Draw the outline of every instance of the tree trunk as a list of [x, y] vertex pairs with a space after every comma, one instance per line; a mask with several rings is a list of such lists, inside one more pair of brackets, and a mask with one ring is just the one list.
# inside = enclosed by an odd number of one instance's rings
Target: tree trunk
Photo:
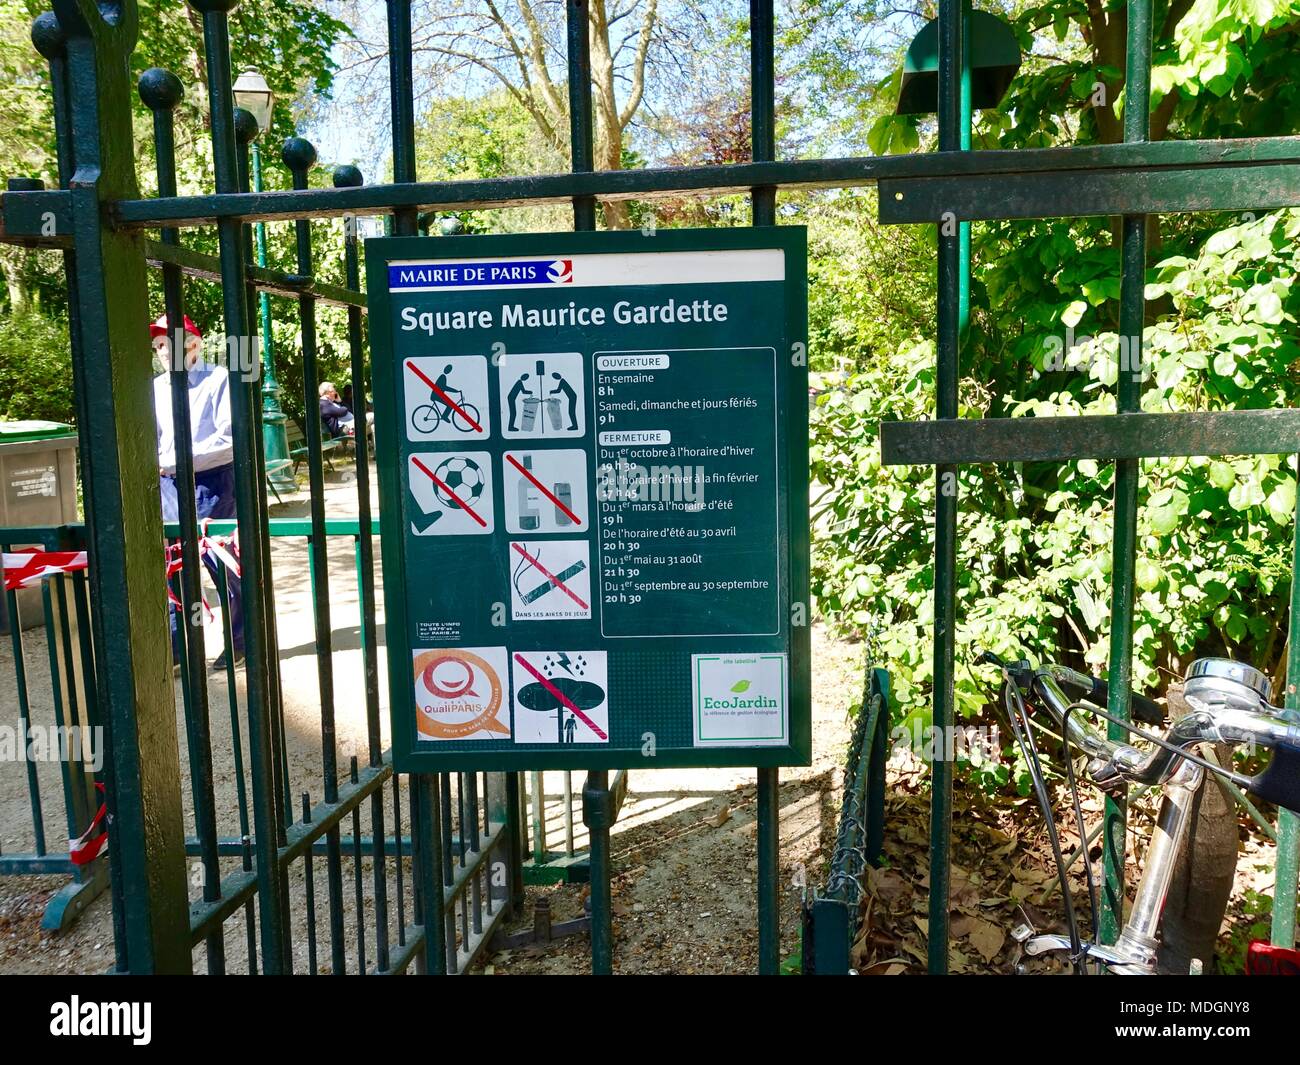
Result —
[[9, 315], [16, 316], [24, 313], [30, 308], [30, 295], [24, 280], [23, 273], [24, 260], [29, 253], [17, 247], [10, 246], [0, 248], [0, 270], [4, 275], [9, 303]]
[[[622, 148], [622, 131], [616, 94], [614, 62], [609, 40], [609, 29], [604, 0], [593, 0], [590, 6], [591, 66], [596, 126], [595, 165], [597, 170], [621, 170]], [[606, 229], [626, 229], [629, 225], [628, 205], [624, 202], [606, 202], [602, 206]]]
[[[604, 133], [596, 146], [596, 169], [601, 170], [621, 170], [621, 136], [610, 137]], [[612, 230], [626, 229], [630, 227], [630, 214], [628, 201], [607, 201], [602, 204], [602, 209], [605, 227]]]

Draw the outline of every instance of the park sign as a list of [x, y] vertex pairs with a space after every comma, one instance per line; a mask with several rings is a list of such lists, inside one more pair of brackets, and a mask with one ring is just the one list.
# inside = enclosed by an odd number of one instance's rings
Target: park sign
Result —
[[754, 229], [384, 238], [366, 241], [388, 669], [395, 767], [403, 772], [807, 764], [810, 758], [809, 566], [805, 230], [779, 227]]

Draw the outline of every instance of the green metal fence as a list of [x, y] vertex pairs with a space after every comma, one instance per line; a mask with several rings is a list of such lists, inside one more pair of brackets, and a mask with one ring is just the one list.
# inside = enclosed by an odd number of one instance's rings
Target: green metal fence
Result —
[[889, 745], [889, 676], [883, 669], [868, 668], [862, 705], [856, 717], [846, 763], [835, 844], [823, 888], [808, 893], [803, 904], [802, 975], [847, 975], [852, 968], [851, 949], [858, 931], [862, 903], [866, 894], [863, 880], [869, 867], [877, 865], [882, 854], [885, 825], [885, 776]]
[[[939, 0], [938, 152], [929, 155], [777, 161], [775, 148], [774, 25], [772, 0], [750, 0], [752, 163], [594, 173], [586, 3], [566, 0], [572, 172], [463, 182], [418, 182], [415, 156], [410, 3], [388, 0], [394, 182], [364, 186], [355, 170], [337, 173], [333, 189], [306, 188], [311, 146], [295, 139], [284, 150], [296, 187], [285, 192], [248, 192], [248, 127], [233, 108], [227, 19], [237, 0], [190, 0], [202, 26], [213, 151], [213, 191], [198, 196], [176, 196], [171, 168], [170, 113], [177, 87], [162, 74], [139, 88], [155, 114], [160, 196], [141, 198], [135, 174], [128, 60], [136, 42], [135, 0], [54, 0], [55, 13], [37, 19], [33, 40], [51, 64], [61, 188], [8, 192], [0, 205], [4, 240], [63, 250], [73, 314], [72, 344], [91, 556], [88, 584], [96, 670], [94, 700], [109, 731], [116, 787], [108, 788], [119, 844], [112, 863], [121, 930], [118, 967], [138, 971], [187, 971], [191, 967], [179, 758], [166, 643], [154, 602], [162, 530], [156, 512], [145, 272], [148, 263], [163, 269], [168, 315], [180, 321], [183, 274], [220, 281], [227, 336], [255, 335], [252, 292], [269, 291], [298, 299], [308, 406], [316, 377], [314, 309], [323, 300], [348, 307], [354, 383], [365, 379], [354, 237], [350, 241], [346, 290], [313, 279], [312, 221], [344, 215], [391, 215], [395, 234], [414, 235], [419, 213], [572, 202], [575, 229], [594, 229], [597, 199], [751, 192], [754, 225], [775, 225], [777, 190], [878, 185], [881, 220], [901, 224], [939, 224], [936, 421], [884, 427], [884, 459], [936, 465], [934, 724], [953, 726], [956, 595], [957, 469], [964, 463], [1095, 458], [1117, 462], [1109, 711], [1126, 717], [1131, 666], [1138, 459], [1148, 456], [1300, 450], [1300, 411], [1141, 415], [1139, 383], [1120, 382], [1116, 415], [1092, 420], [1018, 419], [1012, 424], [958, 419], [957, 391], [969, 269], [969, 223], [988, 219], [1109, 214], [1123, 218], [1122, 334], [1141, 335], [1147, 215], [1300, 205], [1298, 139], [1148, 143], [1152, 0], [1128, 0], [1125, 144], [1002, 152], [969, 150], [968, 0]], [[317, 596], [315, 612], [321, 698], [323, 796], [308, 828], [296, 823], [277, 768], [282, 701], [258, 383], [238, 377], [232, 390], [243, 595], [248, 641], [246, 697], [252, 886], [262, 967], [271, 973], [288, 969], [293, 928], [286, 908], [285, 865], [323, 836], [334, 933], [345, 804], [367, 789], [375, 817], [385, 763], [375, 747], [354, 785], [332, 749], [334, 706], [329, 597]], [[431, 971], [452, 947], [443, 922], [426, 920], [421, 904], [448, 883], [447, 780], [417, 775], [410, 783], [412, 930], [403, 947]], [[583, 790], [584, 817], [591, 831], [593, 968], [610, 971], [609, 829], [613, 816], [608, 774], [592, 773]], [[760, 770], [758, 848], [760, 967], [775, 973], [778, 961], [777, 771]], [[952, 765], [934, 763], [929, 967], [946, 971]], [[299, 271], [287, 274], [250, 266], [249, 225], [294, 221]], [[1274, 939], [1293, 942], [1298, 822], [1288, 815], [1281, 824]], [[313, 566], [318, 577], [328, 570], [319, 427], [308, 425]], [[1121, 887], [1125, 805], [1116, 800], [1107, 811], [1108, 900], [1113, 912]], [[361, 552], [371, 559], [365, 444], [357, 440]], [[221, 254], [205, 257], [181, 245], [181, 231], [215, 224]], [[1300, 593], [1294, 592], [1288, 677], [1300, 677]], [[180, 591], [187, 609], [196, 601], [197, 567], [189, 557]], [[210, 723], [200, 695], [186, 724], [200, 740]], [[205, 871], [214, 868], [213, 834], [200, 830]], [[362, 566], [363, 601], [373, 619], [373, 579]], [[208, 887], [214, 914], [231, 905], [223, 888]], [[194, 514], [181, 511], [184, 542], [195, 542]], [[181, 500], [193, 473], [180, 462]], [[204, 664], [191, 655], [186, 670], [201, 678]], [[517, 779], [504, 806], [519, 809]], [[1294, 681], [1286, 705], [1300, 706]]]
[[[391, 973], [405, 970], [423, 947], [423, 929], [412, 923], [410, 792], [377, 741], [360, 762], [354, 755], [332, 799], [313, 799], [310, 783], [321, 776], [289, 760], [289, 730], [282, 716], [272, 745], [285, 827], [277, 848], [277, 869], [291, 912], [299, 971]], [[188, 856], [190, 940], [197, 963], [213, 973], [259, 971], [254, 895], [259, 881], [252, 861], [250, 795], [253, 785], [246, 754], [249, 739], [241, 710], [242, 672], [231, 657], [231, 625], [225, 581], [218, 581], [209, 596], [220, 616], [227, 668], [209, 689], [205, 678], [199, 684], [184, 655], [177, 694], [185, 734], [184, 806], [194, 814], [184, 844]], [[465, 972], [519, 902], [518, 858], [509, 848], [511, 838], [520, 832], [516, 800], [512, 817], [510, 783], [504, 774], [459, 774], [440, 777], [443, 928], [448, 972]], [[58, 726], [94, 727], [92, 692], [82, 679], [94, 675], [85, 572], [54, 576], [41, 582], [45, 607], [42, 637], [27, 637], [28, 646], [44, 642], [49, 660], [49, 705], [39, 707]], [[69, 873], [73, 879], [46, 906], [45, 928], [63, 930], [109, 884], [107, 854], [86, 867], [72, 863], [61, 838], [56, 850], [47, 845], [46, 817], [49, 809], [49, 781], [42, 794], [42, 762], [26, 759], [32, 852], [0, 855], [0, 875]], [[68, 838], [79, 837], [87, 827], [100, 803], [80, 746], [56, 762], [61, 777]], [[85, 527], [0, 529], [0, 546], [39, 545], [47, 550], [76, 550], [85, 544]], [[14, 679], [23, 736], [39, 724], [22, 628], [13, 629]], [[270, 518], [268, 533], [277, 554], [319, 555], [312, 550], [310, 520]], [[351, 541], [358, 606], [365, 586], [361, 524], [355, 519], [326, 519], [325, 535], [334, 541]], [[341, 688], [338, 697], [366, 709], [366, 732], [377, 738], [382, 730], [377, 699]], [[357, 609], [363, 656], [369, 662], [375, 643], [373, 610], [366, 625]], [[225, 696], [220, 722], [198, 720], [211, 691]], [[204, 525], [206, 536], [223, 537], [234, 531], [234, 521], [213, 521]], [[315, 567], [307, 567], [311, 599], [319, 598]], [[111, 767], [105, 766], [97, 782], [113, 788]], [[179, 525], [164, 525], [168, 538], [179, 537]], [[225, 782], [227, 794], [223, 803], [216, 782]], [[177, 590], [184, 572], [172, 576]], [[7, 592], [12, 611], [18, 598]]]
[[[1129, 720], [1133, 648], [1139, 467], [1141, 457], [1300, 452], [1300, 410], [1272, 410], [1142, 414], [1142, 373], [1119, 374], [1115, 415], [1105, 417], [965, 420], [958, 417], [958, 383], [962, 344], [969, 316], [970, 222], [978, 220], [1112, 214], [1121, 216], [1119, 333], [1130, 352], [1141, 352], [1145, 315], [1146, 234], [1149, 217], [1155, 214], [1266, 208], [1300, 203], [1294, 167], [1300, 144], [1295, 137], [1240, 141], [1149, 143], [1153, 0], [1128, 0], [1122, 145], [1034, 152], [972, 152], [971, 145], [971, 68], [968, 45], [970, 0], [947, 0], [939, 12], [938, 113], [939, 144], [931, 177], [880, 180], [880, 217], [885, 223], [938, 223], [937, 389], [935, 422], [882, 425], [882, 460], [887, 464], [933, 464], [936, 470], [935, 623], [933, 724], [947, 733], [953, 728], [957, 558], [958, 471], [961, 464], [1092, 459], [1115, 461], [1108, 711], [1118, 719]], [[929, 971], [947, 972], [953, 762], [933, 761]], [[1126, 831], [1126, 800], [1106, 797], [1101, 936], [1113, 943], [1122, 920]], [[1284, 811], [1280, 820], [1273, 939], [1293, 946], [1296, 897], [1297, 818]], [[1296, 679], [1300, 670], [1300, 589], [1293, 580], [1286, 706], [1298, 706]], [[1111, 723], [1111, 738], [1124, 739], [1124, 727]]]
[[[30, 850], [0, 852], [0, 876], [67, 874], [72, 878], [45, 906], [41, 927], [53, 931], [65, 931], [88, 904], [108, 887], [108, 869], [104, 860], [81, 866], [72, 861], [68, 841], [78, 839], [88, 830], [100, 804], [94, 773], [94, 730], [98, 722], [88, 631], [90, 611], [84, 571], [55, 576], [41, 582], [40, 641], [24, 633], [31, 619], [24, 614], [19, 595], [6, 590], [12, 677], [0, 676], [5, 705], [14, 707], [13, 720], [6, 711], [0, 724], [16, 731], [15, 757], [21, 763], [29, 829], [22, 843]], [[76, 551], [85, 548], [83, 531], [79, 526], [33, 529], [0, 529], [0, 552], [27, 550]], [[62, 817], [52, 817], [55, 805], [62, 807]], [[38, 745], [33, 740], [37, 733], [47, 738]]]

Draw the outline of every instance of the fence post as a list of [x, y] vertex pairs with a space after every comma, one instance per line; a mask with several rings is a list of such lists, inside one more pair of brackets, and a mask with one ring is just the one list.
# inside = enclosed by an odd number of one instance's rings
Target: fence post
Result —
[[[956, 550], [958, 495], [957, 468], [954, 464], [936, 466], [933, 683], [932, 724], [946, 736], [954, 726], [954, 667], [956, 612]], [[958, 377], [964, 309], [962, 296], [967, 267], [963, 259], [963, 230], [951, 232], [940, 229], [937, 271], [937, 323], [936, 418], [955, 419], [958, 415]], [[955, 151], [969, 145], [970, 113], [969, 69], [965, 41], [969, 0], [941, 0], [939, 14], [938, 122], [940, 151]], [[939, 757], [931, 762], [930, 895], [928, 918], [928, 971], [933, 974], [948, 973], [950, 847], [953, 791], [952, 764]]]
[[[756, 847], [757, 851], [758, 968], [761, 975], [776, 975], [780, 970], [780, 827], [779, 768], [761, 766], [757, 771]], [[774, 8], [772, 0], [750, 0], [751, 124], [752, 158], [755, 163], [775, 161]], [[752, 225], [773, 227], [776, 223], [776, 190], [774, 186], [762, 186], [752, 189]]]
[[[264, 488], [260, 450], [259, 395], [249, 373], [230, 374], [231, 419], [235, 448], [235, 488], [241, 572], [240, 580], [245, 636], [250, 773], [253, 784], [254, 844], [257, 866], [262, 970], [273, 976], [293, 969], [288, 937], [287, 882], [278, 851], [284, 836], [284, 821], [291, 813], [276, 788], [276, 707], [270, 679], [278, 664], [269, 562], [264, 534]], [[231, 84], [228, 14], [239, 0], [188, 0], [190, 7], [201, 15], [213, 152], [213, 179], [218, 195], [239, 192], [239, 182]], [[222, 309], [226, 338], [247, 336], [248, 324], [242, 221], [228, 217], [218, 223], [222, 284]]]
[[583, 790], [583, 817], [589, 832], [592, 975], [611, 975], [613, 950], [611, 912], [611, 898], [610, 829], [613, 821], [610, 797], [608, 771], [589, 771]]
[[870, 754], [867, 762], [868, 782], [865, 797], [865, 857], [868, 865], [877, 866], [883, 851], [885, 815], [886, 775], [889, 752], [890, 722], [890, 679], [887, 670], [876, 668], [871, 673], [868, 697], [880, 696], [880, 709], [874, 727], [864, 741], [870, 745]]
[[[1271, 919], [1271, 941], [1277, 945], [1294, 948], [1296, 940], [1297, 882], [1300, 877], [1300, 816], [1285, 809], [1278, 810], [1274, 897]], [[1298, 506], [1293, 536], [1292, 581], [1288, 627], [1288, 650], [1285, 691], [1281, 693], [1284, 706], [1292, 712], [1300, 710], [1300, 580], [1296, 579], [1300, 571], [1300, 506]], [[1297, 459], [1297, 472], [1300, 472], [1300, 459]]]
[[[1117, 460], [1115, 468], [1111, 589], [1108, 712], [1119, 719], [1129, 720], [1136, 592], [1137, 515], [1140, 462], [1135, 457]], [[1127, 7], [1124, 139], [1127, 143], [1148, 141], [1151, 75], [1152, 7], [1150, 0], [1129, 0]], [[1123, 215], [1122, 220], [1119, 332], [1130, 352], [1141, 352], [1145, 319], [1146, 215]], [[1103, 849], [1104, 876], [1099, 927], [1101, 943], [1115, 943], [1123, 926], [1127, 793], [1119, 792], [1105, 798]], [[1120, 414], [1141, 412], [1141, 372], [1119, 372], [1116, 387], [1116, 412]], [[1113, 721], [1106, 726], [1109, 740], [1128, 743], [1127, 731]]]
[[509, 867], [509, 900], [512, 911], [515, 915], [521, 913], [525, 904], [525, 888], [523, 876], [523, 866], [526, 850], [526, 823], [523, 813], [523, 772], [505, 773], [505, 808], [506, 830], [509, 834], [508, 851], [510, 856]]
[[135, 178], [129, 60], [138, 34], [135, 0], [125, 0], [111, 23], [92, 0], [54, 0], [66, 42], [74, 169], [70, 185], [77, 285], [72, 312], [81, 340], [74, 366], [75, 385], [82, 398], [81, 452], [86, 457], [85, 487], [98, 697], [114, 767], [108, 785], [125, 915], [127, 967], [134, 972], [190, 972], [191, 962], [179, 758], [164, 597], [161, 589], [162, 536], [152, 395], [152, 354], [147, 332], [148, 304], [142, 238], [104, 225], [103, 202], [139, 197]]

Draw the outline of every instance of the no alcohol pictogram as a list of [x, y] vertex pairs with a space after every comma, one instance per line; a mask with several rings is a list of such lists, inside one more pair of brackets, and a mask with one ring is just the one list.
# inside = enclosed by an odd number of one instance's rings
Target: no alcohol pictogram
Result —
[[578, 449], [531, 449], [526, 451], [505, 451], [502, 467], [507, 531], [521, 534], [586, 532], [590, 525], [586, 451]]

